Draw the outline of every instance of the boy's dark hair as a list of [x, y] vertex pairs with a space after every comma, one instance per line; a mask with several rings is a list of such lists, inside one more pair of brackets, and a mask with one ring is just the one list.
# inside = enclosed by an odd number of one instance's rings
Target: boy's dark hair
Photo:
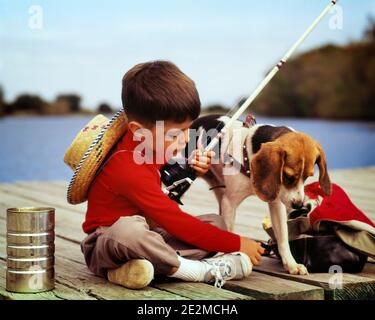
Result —
[[155, 61], [138, 64], [128, 71], [124, 76], [122, 82], [122, 102], [125, 112], [130, 120], [135, 120], [147, 125], [153, 126], [157, 120], [169, 120], [180, 123], [188, 119], [194, 120], [199, 116], [201, 108], [200, 98], [194, 82], [187, 76], [174, 64], [168, 61]]

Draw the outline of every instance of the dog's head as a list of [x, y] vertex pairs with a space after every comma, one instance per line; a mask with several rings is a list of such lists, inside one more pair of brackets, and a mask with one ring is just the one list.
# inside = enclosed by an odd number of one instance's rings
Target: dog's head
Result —
[[252, 181], [257, 196], [264, 201], [271, 202], [278, 198], [285, 204], [287, 208], [292, 208], [296, 209], [302, 207], [304, 198], [304, 183], [307, 178], [314, 175], [314, 168], [316, 163], [319, 168], [319, 179], [320, 185], [325, 194], [331, 194], [331, 184], [327, 169], [325, 152], [319, 143], [304, 133], [294, 132], [290, 132], [280, 137], [274, 141], [262, 144], [261, 148], [254, 156], [251, 162]]

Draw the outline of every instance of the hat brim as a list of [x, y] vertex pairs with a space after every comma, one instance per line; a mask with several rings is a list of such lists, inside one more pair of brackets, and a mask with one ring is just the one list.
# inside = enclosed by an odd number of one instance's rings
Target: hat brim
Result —
[[103, 162], [109, 152], [115, 144], [123, 135], [127, 130], [127, 117], [123, 109], [115, 114], [101, 131], [92, 143], [81, 160], [80, 161], [75, 170], [72, 178], [68, 187], [67, 196], [67, 201], [71, 204], [78, 204], [87, 200], [88, 190]]

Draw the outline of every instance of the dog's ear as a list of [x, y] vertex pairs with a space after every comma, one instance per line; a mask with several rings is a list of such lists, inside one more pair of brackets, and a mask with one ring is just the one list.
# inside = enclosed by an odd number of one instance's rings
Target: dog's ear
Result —
[[267, 202], [270, 202], [275, 200], [279, 192], [282, 181], [282, 174], [285, 158], [285, 152], [276, 142], [263, 143], [260, 149], [253, 158], [251, 162], [251, 171], [252, 181], [255, 192], [260, 199]]
[[323, 191], [326, 195], [330, 195], [332, 191], [332, 187], [329, 175], [328, 175], [326, 159], [326, 156], [324, 151], [320, 144], [317, 144], [317, 149], [318, 147], [319, 154], [316, 160], [316, 164], [318, 165], [319, 169], [319, 180], [320, 186]]

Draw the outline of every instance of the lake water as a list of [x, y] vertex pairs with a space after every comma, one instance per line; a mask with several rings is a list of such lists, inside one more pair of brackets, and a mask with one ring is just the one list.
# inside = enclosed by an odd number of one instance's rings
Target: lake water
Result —
[[[72, 173], [63, 161], [63, 155], [78, 131], [90, 120], [93, 116], [67, 116], [65, 117], [10, 117], [0, 118], [0, 182], [10, 182], [18, 180], [70, 180]], [[257, 117], [258, 123], [264, 123], [290, 126], [299, 131], [305, 132], [321, 142], [327, 154], [328, 168], [351, 168], [375, 165], [375, 122], [352, 122], [348, 121], [342, 122], [285, 118], [272, 118]]]

